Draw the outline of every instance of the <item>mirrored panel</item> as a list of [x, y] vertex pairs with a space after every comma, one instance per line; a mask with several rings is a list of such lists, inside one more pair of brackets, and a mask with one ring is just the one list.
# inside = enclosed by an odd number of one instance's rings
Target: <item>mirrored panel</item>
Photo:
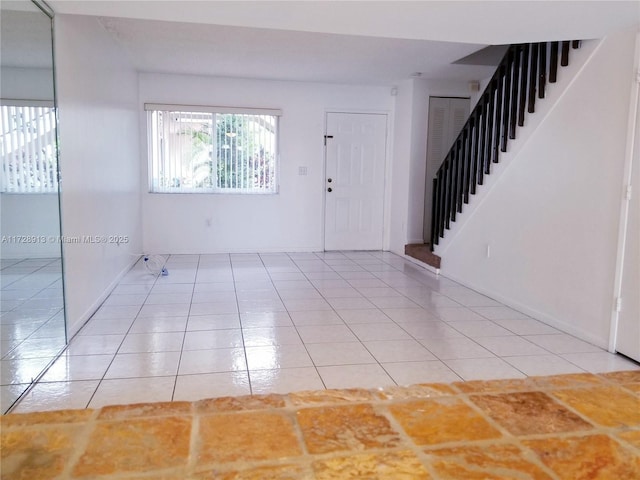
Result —
[[1, 239], [0, 248], [1, 268], [0, 272], [1, 392], [1, 410], [5, 413], [57, 356], [66, 344], [61, 254], [55, 99], [54, 94], [54, 69], [52, 51], [52, 20], [45, 5], [38, 2], [3, 0], [0, 4], [0, 232]]

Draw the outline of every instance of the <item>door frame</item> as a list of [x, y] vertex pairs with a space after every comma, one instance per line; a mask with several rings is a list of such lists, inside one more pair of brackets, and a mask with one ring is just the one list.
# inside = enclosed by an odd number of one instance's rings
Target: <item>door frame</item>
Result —
[[[623, 301], [621, 297], [623, 289], [624, 268], [628, 223], [632, 201], [640, 194], [637, 190], [640, 186], [632, 184], [634, 163], [639, 163], [640, 151], [640, 136], [636, 133], [640, 122], [640, 78], [634, 78], [630, 95], [630, 105], [628, 121], [627, 140], [623, 173], [622, 190], [618, 231], [618, 236], [614, 282], [608, 346], [608, 351], [616, 354], [619, 331], [620, 310], [618, 302]], [[640, 66], [640, 60], [637, 56], [640, 52], [640, 34], [636, 34], [634, 72], [638, 74]], [[625, 193], [628, 186], [633, 187], [631, 200], [627, 198]]]
[[[427, 240], [431, 238], [431, 209], [427, 210], [429, 218], [427, 222], [427, 211], [426, 207], [427, 201], [432, 208], [432, 194], [427, 196], [427, 192], [432, 189], [432, 184], [434, 177], [429, 177], [429, 134], [431, 126], [430, 118], [431, 112], [432, 99], [445, 99], [450, 100], [454, 99], [469, 100], [469, 106], [467, 118], [473, 110], [473, 102], [471, 96], [453, 95], [429, 95], [427, 101], [426, 115], [427, 121], [425, 132], [425, 174], [423, 195], [422, 202], [423, 206], [422, 225], [422, 242], [427, 243]], [[427, 228], [429, 229], [429, 235], [424, 235]], [[413, 243], [412, 239], [408, 240]]]
[[383, 216], [382, 251], [389, 251], [390, 237], [389, 225], [391, 201], [390, 194], [389, 181], [391, 173], [391, 167], [392, 137], [390, 134], [393, 126], [392, 122], [393, 118], [389, 110], [340, 109], [338, 108], [324, 109], [322, 146], [323, 152], [323, 162], [321, 182], [322, 192], [322, 214], [321, 218], [322, 252], [326, 251], [326, 202], [327, 192], [325, 187], [327, 171], [327, 150], [324, 144], [324, 137], [327, 133], [328, 114], [351, 114], [374, 115], [384, 115], [386, 118], [385, 157], [383, 191]]

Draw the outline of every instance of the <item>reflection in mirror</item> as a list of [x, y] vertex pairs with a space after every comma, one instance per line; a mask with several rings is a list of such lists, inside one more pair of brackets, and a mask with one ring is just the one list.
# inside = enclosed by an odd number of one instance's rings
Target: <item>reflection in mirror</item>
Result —
[[54, 98], [54, 80], [52, 50], [52, 19], [38, 5], [29, 1], [4, 1], [0, 2], [0, 154], [1, 268], [0, 272], [1, 392], [1, 410], [6, 412], [53, 360], [66, 344], [62, 276], [59, 203], [57, 173], [56, 120]]

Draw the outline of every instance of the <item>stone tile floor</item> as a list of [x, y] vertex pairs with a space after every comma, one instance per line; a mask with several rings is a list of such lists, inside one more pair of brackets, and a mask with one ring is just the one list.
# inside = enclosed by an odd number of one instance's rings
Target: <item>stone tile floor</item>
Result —
[[533, 479], [537, 480], [640, 479], [640, 371], [628, 371], [597, 374], [585, 373], [518, 379], [423, 384], [372, 389], [321, 390], [293, 393], [214, 398], [192, 402], [185, 401], [109, 406], [98, 409], [66, 410], [6, 415], [0, 418], [2, 479], [328, 479], [355, 478], [378, 479]]

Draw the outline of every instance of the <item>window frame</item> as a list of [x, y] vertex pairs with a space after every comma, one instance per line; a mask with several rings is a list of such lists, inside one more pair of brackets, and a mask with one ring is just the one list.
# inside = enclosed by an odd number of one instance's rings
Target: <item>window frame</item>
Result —
[[[51, 175], [51, 182], [44, 186], [32, 186], [22, 185], [19, 189], [9, 181], [12, 177], [4, 175], [0, 188], [0, 193], [5, 194], [25, 195], [42, 194], [59, 194], [58, 148], [57, 130], [58, 126], [57, 117], [58, 113], [54, 102], [50, 100], [12, 99], [0, 98], [0, 108], [35, 109], [48, 109], [47, 114], [42, 116], [40, 127], [44, 129], [39, 140], [25, 153], [35, 154], [38, 147], [42, 149], [46, 147], [53, 150], [47, 154], [42, 152], [29, 162], [33, 166], [37, 166], [41, 175], [47, 174]], [[16, 133], [0, 132], [1, 136], [10, 135], [9, 144], [18, 143], [24, 140], [25, 133], [16, 131]], [[15, 162], [15, 159], [6, 159], [3, 154], [0, 160], [3, 169], [8, 165]], [[52, 155], [52, 163], [46, 167], [44, 162], [48, 155]], [[25, 170], [24, 163], [20, 162], [19, 171]], [[4, 116], [1, 123], [5, 124], [4, 111], [0, 111], [0, 115]], [[10, 119], [7, 115], [6, 120]]]
[[[282, 109], [194, 105], [174, 104], [144, 103], [144, 109], [146, 113], [147, 139], [147, 155], [148, 159], [147, 166], [148, 193], [155, 194], [243, 195], [279, 195], [280, 145], [280, 118], [282, 114]], [[214, 123], [216, 114], [227, 114], [271, 116], [275, 118], [274, 125], [274, 151], [273, 165], [274, 173], [273, 186], [270, 190], [224, 187], [219, 187], [215, 184], [211, 187], [159, 187], [155, 177], [154, 164], [156, 157], [157, 145], [152, 117], [155, 112], [166, 112], [186, 114], [194, 114], [201, 113], [212, 114]], [[215, 134], [213, 145], [215, 149]], [[213, 171], [218, 171], [216, 166]]]

